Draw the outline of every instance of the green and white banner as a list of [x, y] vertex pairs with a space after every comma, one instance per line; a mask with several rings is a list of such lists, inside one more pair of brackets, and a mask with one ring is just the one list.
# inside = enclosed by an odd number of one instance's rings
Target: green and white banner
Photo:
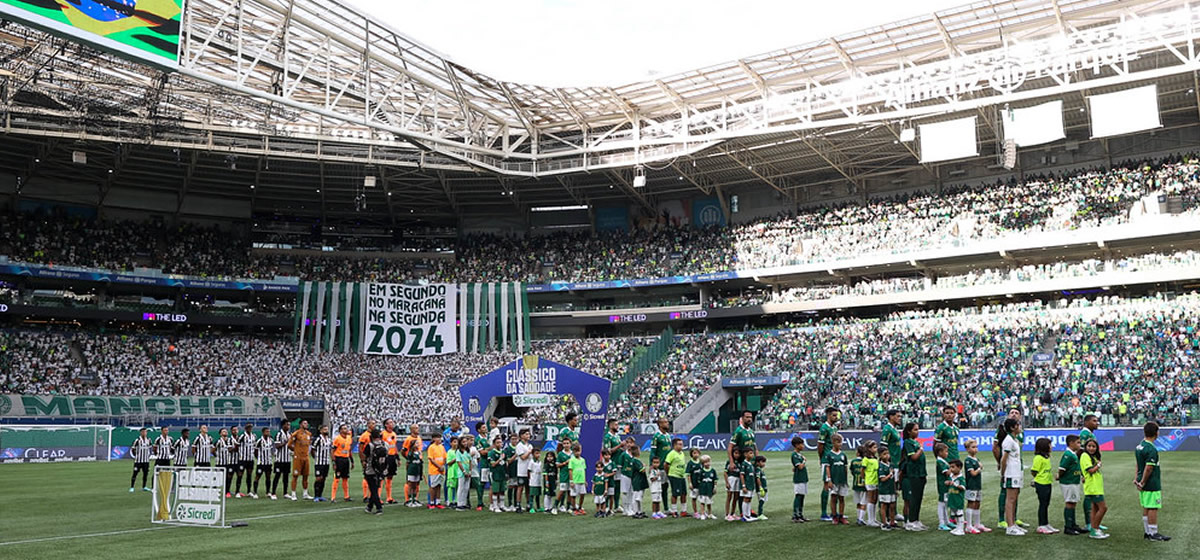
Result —
[[317, 352], [356, 352], [417, 357], [447, 354], [456, 352], [477, 353], [501, 350], [523, 353], [531, 349], [529, 307], [525, 284], [517, 282], [413, 285], [378, 283], [303, 282], [297, 294], [297, 312], [295, 322], [298, 344], [302, 350]]
[[459, 296], [462, 316], [458, 326], [461, 352], [480, 353], [496, 350], [505, 350], [520, 353], [530, 352], [531, 344], [528, 297], [525, 284], [516, 282], [469, 283], [460, 285]]
[[279, 400], [268, 397], [222, 396], [100, 396], [78, 395], [10, 395], [0, 395], [0, 417], [38, 418], [103, 417], [130, 415], [155, 415], [169, 417], [229, 417], [256, 416], [283, 417], [283, 412]]

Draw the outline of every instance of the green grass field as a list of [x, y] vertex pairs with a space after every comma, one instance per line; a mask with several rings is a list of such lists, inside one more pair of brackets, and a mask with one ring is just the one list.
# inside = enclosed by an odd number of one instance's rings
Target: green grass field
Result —
[[[227, 519], [248, 521], [248, 527], [228, 529], [153, 526], [150, 522], [150, 493], [127, 493], [130, 462], [0, 465], [0, 559], [71, 557], [96, 559], [185, 558], [372, 558], [379, 557], [531, 559], [540, 558], [616, 558], [652, 555], [705, 558], [861, 558], [877, 556], [919, 558], [930, 554], [979, 558], [1120, 559], [1152, 554], [1162, 557], [1190, 557], [1200, 545], [1200, 485], [1200, 452], [1164, 452], [1164, 505], [1160, 531], [1174, 538], [1168, 543], [1145, 543], [1132, 478], [1132, 453], [1105, 453], [1106, 493], [1110, 511], [1105, 523], [1113, 537], [1104, 541], [1059, 535], [1008, 537], [999, 532], [986, 535], [955, 537], [943, 532], [907, 533], [812, 522], [802, 525], [790, 524], [791, 486], [786, 453], [768, 453], [769, 520], [753, 524], [687, 519], [645, 520], [418, 510], [390, 506], [382, 516], [366, 516], [359, 505], [240, 499], [228, 502]], [[995, 471], [985, 470], [984, 523], [995, 528], [997, 483]], [[1036, 525], [1036, 496], [1029, 488], [1022, 492], [1020, 518]], [[936, 497], [928, 488], [922, 518], [929, 525], [936, 525]], [[1050, 510], [1051, 524], [1062, 528], [1062, 498], [1056, 487]], [[819, 516], [819, 493], [807, 498], [805, 513], [811, 520]], [[361, 497], [357, 470], [351, 482], [352, 497]], [[717, 501], [723, 504], [724, 490], [718, 490]]]

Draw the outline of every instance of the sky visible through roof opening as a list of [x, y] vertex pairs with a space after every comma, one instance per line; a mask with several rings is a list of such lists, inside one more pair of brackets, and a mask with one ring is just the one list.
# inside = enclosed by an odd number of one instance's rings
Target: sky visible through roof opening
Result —
[[964, 0], [848, 0], [842, 1], [780, 0], [586, 0], [348, 0], [351, 4], [457, 62], [501, 80], [551, 86], [619, 85], [652, 79], [901, 20], [964, 4]]

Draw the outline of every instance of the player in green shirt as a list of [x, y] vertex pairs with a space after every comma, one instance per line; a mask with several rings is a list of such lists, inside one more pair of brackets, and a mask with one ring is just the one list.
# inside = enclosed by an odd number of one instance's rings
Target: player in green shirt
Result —
[[670, 506], [668, 516], [673, 517], [679, 517], [680, 510], [686, 511], [686, 499], [687, 495], [686, 480], [686, 474], [687, 456], [683, 449], [683, 440], [675, 437], [671, 442], [672, 448], [668, 453], [663, 464], [667, 474], [668, 485], [670, 490]]
[[802, 453], [804, 446], [804, 440], [799, 436], [794, 436], [791, 441], [792, 448], [791, 461], [793, 473], [793, 511], [792, 522], [803, 523], [808, 521], [803, 515], [804, 500], [807, 493], [807, 485], [809, 477], [805, 458]]
[[950, 473], [950, 465], [947, 459], [949, 451], [948, 445], [937, 441], [934, 446], [936, 481], [936, 486], [938, 498], [938, 510], [939, 530], [945, 531], [949, 531], [953, 529], [949, 524], [949, 517], [946, 496], [948, 488], [946, 483], [949, 479]]
[[[889, 409], [886, 413], [886, 420], [881, 430], [881, 443], [888, 449], [891, 460], [890, 465], [894, 473], [892, 481], [899, 487], [903, 473], [902, 435], [901, 434], [903, 415], [898, 409]], [[903, 514], [893, 514], [897, 520], [904, 521], [907, 514], [907, 504], [905, 501]]]
[[[651, 449], [650, 460], [657, 458], [662, 466], [666, 466], [666, 458], [672, 447], [671, 441], [672, 437], [669, 430], [670, 421], [664, 417], [657, 420], [658, 433], [653, 434], [651, 441]], [[661, 483], [661, 491], [663, 496], [667, 496], [669, 491], [668, 482], [664, 479]]]
[[[694, 515], [699, 513], [697, 501], [699, 496], [698, 488], [699, 480], [699, 473], [702, 469], [702, 465], [700, 461], [701, 454], [698, 448], [692, 448], [689, 452], [690, 459], [687, 464], [685, 470], [685, 474], [688, 480], [689, 488], [689, 493], [692, 503], [692, 513]], [[685, 511], [680, 514], [687, 517], [687, 512]]]
[[624, 449], [624, 443], [619, 435], [619, 424], [617, 420], [610, 418], [607, 422], [607, 430], [602, 439], [602, 449], [607, 449], [610, 453], [611, 461], [618, 468], [618, 473], [610, 481], [609, 487], [614, 490], [613, 495], [612, 511], [619, 511], [622, 494], [629, 491], [628, 484], [619, 470], [627, 454]]
[[731, 438], [729, 446], [730, 456], [732, 456], [732, 449], [736, 448], [741, 450], [744, 453], [747, 449], [756, 448], [755, 435], [753, 428], [753, 413], [750, 411], [743, 411], [739, 424], [735, 429]]
[[942, 410], [943, 420], [935, 429], [935, 441], [945, 444], [948, 448], [948, 460], [959, 459], [959, 448], [958, 443], [959, 433], [959, 429], [956, 425], [956, 416], [957, 412], [955, 407], [950, 405], [945, 405]]
[[697, 513], [697, 518], [702, 519], [716, 519], [712, 512], [712, 504], [715, 493], [715, 484], [718, 476], [716, 471], [711, 466], [711, 457], [704, 455], [700, 459], [701, 468], [698, 471], [697, 482], [700, 506], [705, 510]]
[[502, 510], [502, 497], [506, 491], [506, 478], [507, 470], [504, 464], [502, 445], [504, 440], [498, 436], [493, 439], [493, 444], [491, 449], [487, 454], [487, 462], [491, 475], [491, 504], [489, 509], [493, 512], [498, 513]]
[[1076, 535], [1086, 533], [1083, 529], [1077, 525], [1075, 511], [1082, 494], [1082, 476], [1078, 454], [1080, 450], [1080, 437], [1073, 434], [1066, 437], [1066, 441], [1068, 448], [1061, 457], [1059, 467], [1055, 473], [1055, 478], [1060, 482], [1065, 504], [1063, 534], [1068, 535]]
[[949, 474], [947, 482], [947, 502], [946, 500], [948, 522], [953, 525], [952, 535], [961, 536], [965, 534], [963, 519], [965, 484], [963, 471], [963, 462], [957, 459], [949, 461]]
[[1154, 442], [1158, 438], [1159, 426], [1154, 422], [1147, 422], [1144, 427], [1144, 439], [1135, 449], [1136, 468], [1134, 484], [1140, 492], [1139, 499], [1143, 510], [1144, 538], [1148, 540], [1166, 542], [1171, 538], [1158, 533], [1158, 515], [1162, 500], [1161, 471], [1159, 454]]
[[829, 447], [822, 458], [824, 487], [831, 499], [831, 521], [835, 524], [848, 524], [844, 517], [845, 497], [849, 495], [850, 490], [848, 484], [848, 463], [846, 455], [842, 452], [841, 447], [843, 439], [841, 435], [834, 433], [831, 438]]
[[[831, 407], [827, 407], [825, 411], [826, 421], [819, 427], [818, 448], [818, 455], [823, 459], [825, 455], [832, 446], [831, 443], [832, 438], [837, 432], [836, 425], [840, 415], [838, 409]], [[833, 521], [828, 512], [828, 507], [829, 493], [828, 489], [823, 487], [821, 497], [821, 515], [820, 519], [823, 521]]]
[[[1094, 414], [1086, 414], [1083, 420], [1083, 427], [1079, 433], [1081, 450], [1086, 450], [1087, 442], [1095, 440], [1095, 431], [1099, 426], [1099, 422], [1098, 417]], [[1092, 512], [1092, 497], [1085, 492], [1083, 499], [1083, 510], [1086, 512]], [[1085, 526], [1090, 528], [1090, 513], [1085, 513], [1085, 520], [1089, 523]]]
[[[569, 412], [565, 417], [566, 426], [558, 432], [558, 439], [568, 439], [571, 443], [571, 445], [580, 441], [578, 422], [578, 415], [573, 412]], [[568, 446], [568, 450], [572, 449]]]

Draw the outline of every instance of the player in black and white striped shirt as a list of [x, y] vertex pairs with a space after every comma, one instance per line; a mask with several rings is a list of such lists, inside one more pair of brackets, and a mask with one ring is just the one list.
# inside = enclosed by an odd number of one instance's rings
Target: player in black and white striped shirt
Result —
[[257, 440], [253, 431], [253, 424], [246, 423], [238, 445], [238, 451], [239, 467], [236, 481], [234, 486], [235, 498], [240, 498], [245, 496], [241, 491], [242, 480], [245, 479], [245, 490], [246, 494], [251, 494], [251, 479], [254, 466], [254, 462], [255, 448]]
[[278, 484], [282, 478], [285, 493], [288, 487], [288, 479], [291, 468], [291, 464], [293, 456], [292, 450], [288, 448], [288, 443], [290, 438], [289, 425], [287, 421], [283, 420], [280, 424], [280, 431], [276, 436], [274, 442], [275, 452], [274, 475], [271, 486], [272, 491], [271, 494], [273, 500], [278, 496], [277, 490]]
[[226, 498], [231, 498], [230, 488], [233, 475], [233, 471], [236, 465], [236, 444], [229, 435], [228, 430], [222, 428], [215, 446], [217, 466], [225, 468], [225, 488]]
[[329, 471], [332, 447], [332, 440], [329, 435], [329, 429], [327, 425], [321, 425], [319, 429], [319, 435], [312, 443], [310, 452], [314, 460], [314, 472], [315, 476], [314, 489], [314, 502], [324, 502], [323, 493], [325, 482]]
[[175, 439], [172, 452], [173, 456], [173, 466], [180, 467], [186, 467], [191, 443], [189, 438], [190, 430], [186, 428], [182, 430], [179, 438]]
[[139, 471], [142, 473], [143, 491], [150, 491], [147, 482], [150, 458], [152, 453], [152, 448], [151, 443], [147, 435], [147, 429], [143, 427], [139, 429], [139, 435], [130, 447], [129, 453], [134, 462], [129, 492], [134, 492], [136, 478]]
[[193, 442], [193, 447], [195, 458], [195, 467], [210, 467], [213, 450], [213, 439], [209, 436], [207, 425], [201, 425], [199, 434]]
[[169, 434], [169, 428], [165, 426], [161, 428], [161, 434], [154, 440], [154, 446], [155, 466], [170, 466], [173, 453], [173, 439]]
[[[259, 480], [265, 475], [268, 487], [271, 483], [274, 455], [274, 442], [271, 436], [270, 427], [264, 427], [255, 448], [256, 453], [257, 465], [252, 491], [250, 495], [253, 499], [258, 499]], [[270, 494], [271, 498], [275, 499], [274, 494]]]

